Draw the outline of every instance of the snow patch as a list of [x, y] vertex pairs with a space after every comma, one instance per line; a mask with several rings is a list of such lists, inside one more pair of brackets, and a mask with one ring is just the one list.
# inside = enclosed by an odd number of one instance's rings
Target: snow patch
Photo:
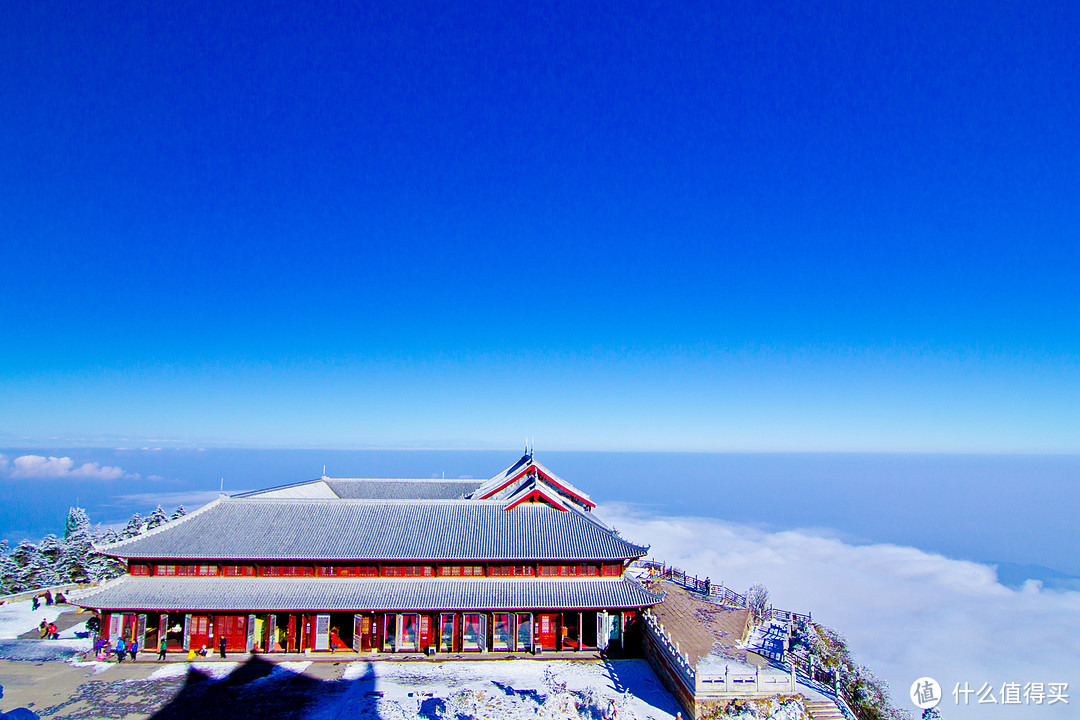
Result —
[[66, 663], [74, 667], [86, 667], [91, 668], [92, 675], [98, 675], [112, 667], [113, 667], [114, 663], [103, 661], [80, 661], [73, 657], [67, 659]]
[[[0, 607], [0, 639], [13, 639], [26, 632], [37, 629], [41, 621], [54, 622], [62, 612], [71, 610], [71, 606], [63, 605], [41, 605], [36, 611], [32, 609], [32, 599], [5, 601]], [[80, 627], [75, 629], [84, 629]]]

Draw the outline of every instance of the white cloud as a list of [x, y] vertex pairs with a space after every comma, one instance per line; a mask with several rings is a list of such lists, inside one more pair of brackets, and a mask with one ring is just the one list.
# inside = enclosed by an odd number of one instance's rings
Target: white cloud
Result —
[[138, 474], [127, 473], [118, 466], [103, 466], [96, 462], [87, 462], [77, 466], [71, 457], [47, 457], [36, 455], [23, 455], [15, 458], [9, 463], [6, 457], [0, 456], [0, 471], [4, 471], [9, 478], [82, 478], [104, 480], [113, 480], [125, 478], [133, 479], [138, 478]]
[[[775, 606], [802, 612], [812, 611], [815, 620], [840, 630], [849, 640], [858, 661], [889, 682], [896, 705], [914, 711], [906, 695], [911, 683], [923, 674], [936, 678], [947, 693], [941, 708], [943, 717], [1059, 718], [1073, 716], [1080, 701], [1080, 593], [1044, 591], [1034, 582], [1017, 591], [998, 584], [994, 568], [896, 545], [852, 545], [816, 532], [801, 530], [771, 532], [712, 519], [647, 516], [623, 505], [601, 508], [602, 517], [631, 541], [651, 544], [651, 556], [744, 592], [755, 581], [768, 585]], [[1069, 705], [1002, 706], [999, 690], [1005, 682], [1069, 682]], [[957, 707], [951, 694], [956, 684], [967, 682], [975, 690], [989, 682], [999, 702], [992, 709], [974, 704]]]

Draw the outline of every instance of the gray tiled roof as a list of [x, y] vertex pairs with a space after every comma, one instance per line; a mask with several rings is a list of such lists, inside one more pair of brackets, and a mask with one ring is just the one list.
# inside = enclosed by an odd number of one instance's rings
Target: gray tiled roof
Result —
[[238, 494], [236, 498], [269, 497], [329, 497], [319, 489], [327, 489], [339, 498], [348, 499], [460, 499], [475, 491], [483, 481], [478, 480], [408, 479], [359, 478], [323, 478]]
[[477, 489], [481, 485], [481, 480], [406, 480], [384, 479], [339, 479], [327, 478], [326, 482], [340, 498], [357, 499], [460, 499]]
[[459, 610], [491, 610], [508, 609], [537, 610], [630, 608], [654, 605], [663, 599], [629, 579], [567, 580], [504, 579], [372, 579], [190, 578], [126, 577], [71, 598], [79, 606], [101, 610], [125, 609], [131, 610], [216, 611], [280, 611]]
[[252, 499], [220, 499], [190, 515], [135, 538], [99, 548], [104, 552], [121, 558], [239, 560], [618, 560], [642, 557], [648, 548], [632, 545], [582, 513], [561, 511], [543, 504], [524, 504], [507, 511], [499, 501], [393, 501], [300, 499]]

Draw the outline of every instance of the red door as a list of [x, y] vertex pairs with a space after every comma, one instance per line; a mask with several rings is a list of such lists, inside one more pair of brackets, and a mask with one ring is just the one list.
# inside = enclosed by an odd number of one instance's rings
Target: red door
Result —
[[224, 615], [215, 617], [214, 626], [214, 650], [219, 650], [221, 637], [226, 637], [226, 650], [240, 652], [246, 650], [246, 616]]
[[558, 614], [550, 614], [545, 613], [537, 615], [539, 620], [537, 630], [537, 644], [543, 647], [543, 649], [550, 651], [556, 650], [556, 640], [558, 632]]
[[205, 646], [209, 647], [209, 642], [210, 624], [208, 616], [194, 615], [190, 619], [190, 623], [189, 648], [199, 649]]
[[426, 651], [427, 647], [432, 643], [431, 632], [431, 617], [428, 615], [420, 615], [419, 620], [419, 645], [418, 650], [422, 652]]
[[287, 651], [292, 652], [296, 651], [297, 619], [295, 615], [291, 614], [288, 616], [287, 635]]

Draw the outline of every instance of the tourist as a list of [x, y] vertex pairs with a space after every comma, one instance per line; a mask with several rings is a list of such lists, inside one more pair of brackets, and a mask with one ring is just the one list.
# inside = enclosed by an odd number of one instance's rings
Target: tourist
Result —
[[226, 658], [226, 647], [227, 641], [226, 636], [223, 634], [219, 636], [218, 646], [219, 644], [219, 653], [221, 658]]
[[55, 623], [49, 623], [47, 630], [48, 638], [51, 639], [58, 639], [58, 629]]
[[101, 660], [105, 659], [108, 643], [106, 639], [100, 636], [96, 641], [93, 648], [96, 660]]
[[41, 639], [46, 639], [48, 631], [48, 621], [45, 619], [43, 619], [39, 626], [39, 633]]
[[122, 663], [125, 655], [126, 649], [125, 643], [123, 637], [118, 638], [114, 649], [116, 653], [117, 657], [117, 662]]
[[32, 610], [35, 611], [39, 608], [40, 604], [39, 595], [35, 595], [32, 599]]
[[159, 644], [157, 661], [164, 661], [165, 659], [167, 647], [167, 638], [163, 635]]
[[47, 606], [53, 605], [53, 598], [50, 590], [46, 590], [44, 594], [45, 598], [45, 602]]
[[54, 603], [59, 605], [60, 604], [68, 604], [65, 596], [62, 592], [58, 592], [55, 598]]
[[209, 655], [209, 651], [206, 645], [202, 645], [198, 651], [197, 650], [197, 655], [204, 658]]
[[136, 662], [137, 654], [139, 647], [137, 640], [133, 638], [130, 642], [128, 648], [128, 652], [131, 658], [132, 662]]

